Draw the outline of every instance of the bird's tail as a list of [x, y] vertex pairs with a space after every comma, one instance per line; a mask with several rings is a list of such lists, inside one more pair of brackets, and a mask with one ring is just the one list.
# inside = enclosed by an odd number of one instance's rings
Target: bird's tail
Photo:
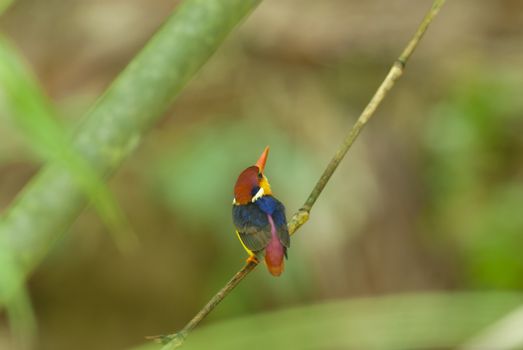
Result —
[[280, 241], [278, 237], [276, 232], [276, 228], [272, 217], [268, 214], [268, 220], [270, 224], [271, 228], [271, 239], [268, 244], [265, 251], [265, 261], [269, 271], [273, 276], [280, 276], [284, 269], [284, 257], [286, 253], [286, 249]]
[[279, 265], [277, 264], [273, 265], [270, 263], [268, 258], [266, 254], [265, 260], [269, 271], [273, 276], [280, 276], [281, 274], [284, 270], [284, 262], [283, 259]]
[[285, 248], [276, 237], [274, 237], [269, 243], [266, 249], [265, 257], [265, 261], [269, 271], [273, 276], [280, 276], [284, 269], [284, 262]]

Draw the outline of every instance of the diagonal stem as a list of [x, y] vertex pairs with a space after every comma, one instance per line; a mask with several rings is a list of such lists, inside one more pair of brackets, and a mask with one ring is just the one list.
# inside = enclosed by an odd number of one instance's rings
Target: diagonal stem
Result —
[[407, 62], [432, 21], [446, 0], [435, 0], [431, 8], [422, 21], [416, 32], [403, 51], [391, 68], [389, 72], [367, 105], [335, 154], [328, 165], [303, 206], [300, 210], [309, 212], [339, 164], [358, 136], [363, 128], [374, 114], [378, 107], [403, 73]]
[[[351, 147], [363, 128], [374, 114], [378, 107], [403, 73], [407, 62], [425, 33], [428, 27], [443, 5], [446, 0], [435, 0], [419, 26], [416, 32], [398, 58], [391, 67], [387, 75], [355, 123], [339, 148], [329, 163], [302, 207], [293, 216], [288, 224], [289, 234], [293, 234], [308, 220], [310, 211], [321, 193], [347, 152]], [[255, 269], [258, 263], [250, 261], [246, 263], [220, 291], [214, 295], [211, 299], [189, 322], [181, 331], [173, 334], [148, 337], [148, 339], [152, 339], [167, 345], [171, 348], [181, 346], [191, 330], [195, 328], [249, 273]]]

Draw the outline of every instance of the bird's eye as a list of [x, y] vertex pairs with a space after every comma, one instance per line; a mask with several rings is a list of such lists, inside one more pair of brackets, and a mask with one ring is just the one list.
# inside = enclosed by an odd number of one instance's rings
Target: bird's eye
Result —
[[263, 178], [263, 174], [262, 173], [258, 173], [258, 179], [262, 180], [261, 179]]

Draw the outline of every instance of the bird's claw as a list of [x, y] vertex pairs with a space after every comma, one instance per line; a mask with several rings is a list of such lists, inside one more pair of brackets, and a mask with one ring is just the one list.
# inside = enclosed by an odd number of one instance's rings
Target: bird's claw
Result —
[[253, 263], [254, 264], [259, 264], [259, 262], [258, 258], [254, 255], [251, 255], [248, 257], [246, 262], [249, 264]]

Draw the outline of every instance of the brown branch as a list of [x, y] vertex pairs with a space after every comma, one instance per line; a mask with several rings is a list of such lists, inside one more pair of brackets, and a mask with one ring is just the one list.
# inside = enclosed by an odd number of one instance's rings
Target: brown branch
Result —
[[[374, 114], [378, 107], [403, 73], [407, 62], [432, 21], [446, 0], [435, 0], [430, 10], [426, 15], [416, 32], [392, 67], [387, 75], [353, 126], [334, 156], [329, 163], [304, 204], [293, 216], [288, 224], [289, 233], [292, 235], [308, 220], [312, 207], [342, 160], [360, 133], [363, 128]], [[173, 334], [148, 337], [164, 344], [169, 344], [171, 348], [175, 348], [181, 345], [187, 336], [229, 293], [233, 289], [253, 270], [255, 269], [258, 264], [249, 260], [241, 270], [237, 272], [229, 282], [216, 294], [211, 299], [194, 317], [181, 331]]]

